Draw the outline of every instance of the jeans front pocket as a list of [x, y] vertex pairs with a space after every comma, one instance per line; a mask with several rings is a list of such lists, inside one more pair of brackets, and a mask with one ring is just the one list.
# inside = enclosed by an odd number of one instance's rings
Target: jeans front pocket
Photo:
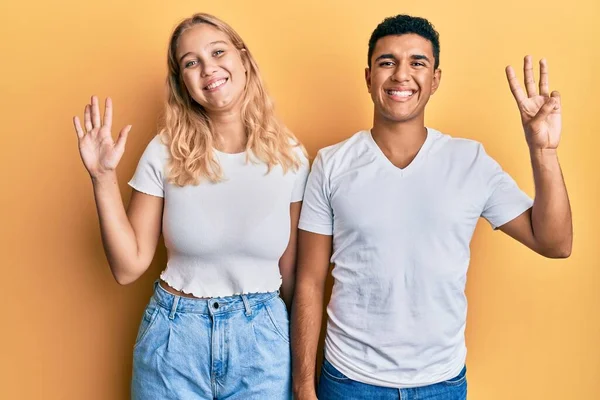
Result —
[[466, 366], [465, 366], [458, 375], [453, 378], [452, 378], [441, 383], [447, 386], [459, 386], [465, 383], [466, 381]]
[[148, 334], [155, 322], [159, 314], [160, 308], [152, 299], [145, 310], [139, 327], [138, 332], [134, 346], [135, 349], [144, 339]]
[[349, 381], [350, 379], [338, 370], [330, 363], [325, 359], [324, 359], [321, 370], [323, 375], [323, 376], [334, 381], [341, 382]]
[[286, 343], [290, 343], [290, 325], [289, 318], [285, 304], [278, 296], [264, 304], [265, 309], [268, 315], [269, 319], [275, 330], [278, 334]]

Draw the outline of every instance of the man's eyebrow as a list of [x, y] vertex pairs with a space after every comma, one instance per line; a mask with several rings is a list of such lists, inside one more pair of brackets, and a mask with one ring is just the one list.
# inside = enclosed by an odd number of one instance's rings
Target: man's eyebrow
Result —
[[414, 54], [416, 55], [411, 55], [411, 59], [416, 60], [424, 60], [428, 62], [431, 62], [429, 58], [425, 55], [421, 54]]
[[[426, 55], [422, 54], [415, 54], [410, 56], [411, 59], [416, 60], [424, 60], [428, 62], [432, 62], [431, 61]], [[390, 53], [386, 53], [379, 56], [375, 59], [376, 62], [380, 60], [386, 59], [390, 59], [394, 60], [396, 59], [394, 55]]]
[[386, 53], [379, 56], [375, 59], [376, 62], [383, 59], [395, 59], [394, 55], [390, 53]]

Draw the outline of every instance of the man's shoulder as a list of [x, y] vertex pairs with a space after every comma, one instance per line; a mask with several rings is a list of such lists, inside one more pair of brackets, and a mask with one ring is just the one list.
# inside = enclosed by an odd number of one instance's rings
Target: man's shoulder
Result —
[[455, 136], [451, 133], [442, 132], [433, 128], [427, 128], [429, 132], [434, 138], [438, 142], [458, 148], [475, 148], [481, 146], [481, 143], [475, 140], [467, 138]]
[[452, 136], [451, 134], [443, 133], [434, 129], [430, 128], [429, 129], [431, 135], [432, 133], [434, 138], [432, 148], [432, 152], [444, 152], [452, 156], [455, 156], [459, 158], [470, 155], [475, 156], [479, 154], [483, 149], [483, 145], [479, 142], [472, 139]]
[[317, 158], [325, 165], [338, 162], [339, 160], [346, 159], [346, 160], [354, 158], [364, 151], [366, 141], [370, 132], [364, 130], [355, 133], [351, 137], [339, 142], [320, 149], [317, 154]]

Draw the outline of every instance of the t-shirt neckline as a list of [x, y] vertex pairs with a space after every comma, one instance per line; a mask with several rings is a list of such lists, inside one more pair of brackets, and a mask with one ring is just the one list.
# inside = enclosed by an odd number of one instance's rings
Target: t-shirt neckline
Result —
[[214, 147], [214, 152], [221, 161], [234, 160], [241, 160], [246, 158], [248, 151], [246, 150], [241, 152], [235, 153], [231, 153], [223, 152], [215, 148]]
[[435, 135], [435, 131], [433, 129], [426, 127], [427, 133], [425, 140], [414, 159], [404, 168], [400, 168], [394, 165], [387, 157], [375, 141], [370, 130], [366, 131], [367, 140], [370, 146], [374, 151], [378, 159], [385, 164], [388, 169], [401, 176], [405, 176], [411, 173], [419, 167], [423, 163], [427, 156], [428, 151]]

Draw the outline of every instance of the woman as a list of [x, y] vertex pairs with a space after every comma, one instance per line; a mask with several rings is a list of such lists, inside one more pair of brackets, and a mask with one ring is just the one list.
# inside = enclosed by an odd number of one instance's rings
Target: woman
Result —
[[144, 314], [134, 348], [132, 399], [291, 399], [289, 323], [286, 307], [278, 292], [289, 306], [293, 292], [297, 225], [308, 167], [304, 150], [292, 134], [275, 118], [272, 103], [266, 93], [255, 61], [239, 35], [228, 25], [211, 15], [197, 14], [180, 23], [172, 33], [168, 53], [168, 97], [163, 128], [147, 147], [130, 182], [133, 192], [127, 213], [122, 205], [115, 169], [122, 155], [130, 126], [124, 127], [115, 143], [111, 138], [112, 104], [107, 98], [102, 122], [96, 96], [85, 108], [83, 129], [78, 118], [73, 118], [82, 159], [92, 179], [105, 251], [114, 277], [121, 285], [135, 281], [150, 266], [162, 228], [169, 259]]

